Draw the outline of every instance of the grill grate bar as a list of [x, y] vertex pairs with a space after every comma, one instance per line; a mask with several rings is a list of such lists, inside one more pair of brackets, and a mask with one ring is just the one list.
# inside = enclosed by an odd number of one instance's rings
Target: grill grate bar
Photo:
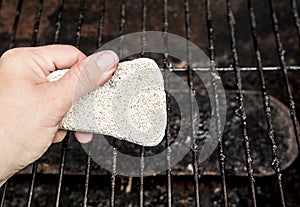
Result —
[[59, 38], [60, 30], [62, 26], [61, 24], [62, 22], [62, 17], [64, 5], [64, 0], [60, 0], [59, 3], [58, 11], [56, 19], [55, 29], [54, 44], [57, 44], [59, 42]]
[[58, 184], [56, 192], [55, 205], [57, 207], [59, 207], [60, 198], [61, 192], [62, 182], [64, 170], [66, 159], [66, 154], [68, 145], [69, 133], [68, 131], [67, 134], [63, 141], [62, 142], [61, 156], [59, 170], [59, 177]]
[[[170, 146], [171, 142], [171, 136], [169, 131], [170, 129], [170, 121], [168, 117], [167, 123], [168, 122], [166, 127], [167, 133], [166, 145], [167, 149], [167, 173], [166, 171], [167, 179], [167, 206], [170, 207], [172, 206], [172, 181], [171, 177], [172, 173], [171, 164], [171, 150]], [[167, 94], [167, 113], [170, 113], [170, 96], [171, 95]], [[165, 86], [167, 86], [168, 82], [167, 78], [165, 79], [166, 81]], [[165, 88], [166, 90], [169, 88]]]
[[98, 31], [97, 46], [97, 48], [100, 48], [102, 44], [103, 34], [103, 26], [104, 22], [105, 8], [105, 0], [103, 0], [100, 6], [100, 14], [99, 18]]
[[[167, 117], [166, 136], [167, 134], [166, 141], [167, 155], [166, 159], [167, 163], [167, 168], [166, 172], [167, 184], [166, 188], [167, 192], [167, 206], [170, 207], [172, 206], [172, 186], [171, 171], [172, 173], [171, 164], [171, 150], [170, 146], [171, 142], [170, 125], [170, 115], [169, 117], [170, 109], [170, 96], [168, 92], [166, 95], [167, 97], [167, 101], [166, 99], [167, 105], [167, 111], [168, 115]], [[163, 56], [164, 68], [166, 70], [170, 70], [169, 64], [168, 61], [168, 44], [167, 39], [168, 25], [168, 0], [164, 0], [163, 5], [163, 48], [164, 52]], [[166, 73], [164, 76], [164, 83], [165, 89], [167, 92], [168, 88], [168, 78]]]
[[[116, 173], [117, 175], [116, 170], [117, 154], [117, 149], [114, 145], [113, 149], [112, 166], [111, 184], [111, 200], [110, 198], [111, 203], [111, 207], [114, 207], [115, 205], [115, 187]], [[115, 145], [116, 143], [114, 139], [113, 143], [114, 142], [113, 144]]]
[[85, 0], [80, 0], [79, 13], [77, 25], [76, 38], [76, 39], [75, 45], [78, 49], [80, 45], [81, 31], [83, 22], [84, 14]]
[[168, 55], [168, 50], [167, 35], [169, 23], [168, 22], [168, 0], [164, 0], [163, 9], [163, 33], [164, 49], [164, 66], [168, 66], [168, 61], [167, 63]]
[[33, 197], [34, 189], [36, 178], [38, 163], [38, 161], [36, 161], [33, 163], [32, 170], [32, 174], [31, 183], [29, 189], [27, 200], [27, 202], [26, 206], [29, 207], [31, 206]]
[[146, 28], [147, 12], [147, 0], [142, 0], [142, 29], [141, 27], [142, 31], [142, 49], [141, 56], [144, 56], [145, 51], [146, 47], [146, 34], [145, 36]]
[[119, 50], [120, 54], [120, 57], [123, 57], [123, 39], [125, 24], [126, 7], [126, 0], [122, 0], [121, 2], [120, 15], [120, 23], [119, 28], [120, 44], [120, 52]]
[[281, 176], [280, 163], [278, 158], [277, 149], [277, 145], [275, 140], [274, 129], [273, 125], [272, 120], [271, 110], [269, 100], [270, 102], [270, 98], [267, 92], [267, 90], [264, 76], [262, 62], [259, 48], [258, 47], [258, 43], [256, 29], [256, 20], [253, 7], [253, 3], [252, 0], [248, 0], [248, 6], [249, 10], [250, 20], [252, 35], [253, 42], [256, 56], [257, 66], [258, 71], [261, 84], [261, 92], [262, 92], [265, 115], [267, 123], [267, 133], [272, 145], [272, 167], [273, 167], [277, 177], [278, 184], [282, 206], [285, 206], [285, 204], [282, 186], [281, 180]]
[[[141, 146], [140, 149], [140, 158], [141, 156], [140, 163], [140, 186], [139, 203], [140, 207], [143, 207], [144, 205], [144, 165], [145, 167], [144, 158], [144, 146]], [[142, 46], [141, 57], [143, 57], [145, 53], [146, 45], [146, 34], [145, 36], [146, 29], [147, 11], [147, 2], [146, 0], [142, 0], [142, 9], [141, 13], [142, 19], [142, 36], [141, 38], [142, 42]]]
[[297, 32], [299, 43], [298, 43], [300, 47], [300, 22], [298, 10], [296, 1], [294, 0], [290, 0], [291, 7], [294, 20], [294, 24], [297, 31]]
[[140, 148], [140, 158], [141, 156], [140, 165], [140, 192], [139, 199], [140, 199], [139, 201], [140, 207], [143, 207], [144, 205], [144, 148], [142, 145]]
[[87, 207], [88, 197], [89, 181], [91, 169], [91, 154], [93, 142], [92, 140], [90, 144], [89, 142], [89, 145], [88, 154], [86, 158], [86, 162], [85, 179], [85, 185], [84, 194], [83, 203], [83, 207]]
[[235, 75], [237, 90], [237, 95], [239, 102], [239, 116], [241, 120], [242, 132], [243, 137], [244, 141], [245, 156], [247, 165], [247, 170], [251, 192], [251, 197], [253, 206], [255, 207], [257, 206], [255, 190], [255, 186], [254, 182], [255, 182], [253, 175], [252, 158], [251, 156], [250, 143], [247, 130], [247, 115], [245, 111], [244, 103], [244, 99], [242, 89], [242, 83], [238, 57], [236, 45], [235, 28], [235, 21], [231, 6], [231, 0], [227, 0], [227, 15], [230, 32], [231, 46], [234, 65]]
[[191, 63], [191, 59], [190, 48], [189, 42], [191, 38], [190, 16], [189, 0], [185, 0], [184, 2], [185, 14], [185, 25], [186, 37], [187, 61], [188, 82], [190, 89], [190, 96], [189, 102], [191, 111], [190, 115], [191, 133], [193, 142], [192, 146], [193, 160], [193, 166], [194, 188], [194, 192], [195, 198], [194, 202], [196, 207], [200, 207], [200, 200], [199, 183], [199, 179], [198, 158], [198, 145], [196, 141], [195, 134], [195, 128], [193, 122], [193, 118], [194, 118], [193, 114], [194, 108], [195, 93], [193, 79], [192, 68], [190, 67]]
[[168, 65], [167, 58], [168, 60], [168, 48], [167, 35], [169, 23], [168, 22], [168, 0], [164, 0], [163, 9], [163, 35], [164, 51], [164, 66], [167, 67]]
[[5, 196], [8, 183], [7, 181], [2, 187], [1, 189], [0, 187], [0, 194], [2, 194], [1, 197], [0, 207], [4, 207], [5, 200]]
[[[276, 41], [278, 54], [282, 73], [284, 78], [287, 96], [288, 96], [289, 102], [290, 115], [293, 122], [293, 125], [296, 139], [298, 147], [299, 150], [300, 148], [300, 139], [298, 135], [300, 133], [298, 132], [299, 126], [299, 121], [298, 123], [296, 112], [294, 99], [292, 93], [288, 76], [287, 71], [287, 67], [288, 67], [285, 60], [285, 51], [282, 44], [281, 39], [279, 32], [277, 16], [275, 10], [274, 5], [272, 0], [269, 0], [269, 4], [272, 16], [272, 24], [275, 37]], [[281, 181], [280, 178], [279, 181]]]
[[37, 8], [35, 20], [34, 24], [34, 28], [32, 36], [31, 46], [36, 46], [37, 42], [37, 36], [39, 28], [40, 20], [42, 14], [43, 8], [43, 1], [45, 0], [39, 0], [39, 3]]
[[126, 0], [122, 0], [121, 4], [120, 17], [119, 33], [120, 36], [123, 36], [124, 34], [125, 21], [126, 9]]
[[228, 205], [227, 186], [226, 182], [225, 169], [225, 158], [222, 140], [221, 126], [220, 119], [219, 105], [218, 94], [217, 92], [218, 90], [215, 78], [217, 75], [215, 71], [216, 71], [216, 67], [214, 49], [213, 35], [213, 31], [211, 17], [211, 4], [210, 0], [206, 0], [206, 16], [208, 33], [209, 43], [209, 53], [211, 61], [211, 66], [210, 70], [211, 78], [213, 89], [215, 104], [215, 108], [211, 110], [215, 110], [216, 122], [218, 141], [218, 154], [220, 170], [222, 182], [223, 202], [225, 207], [229, 206]]
[[[216, 71], [221, 72], [228, 72], [236, 70], [233, 68], [235, 67], [220, 67], [216, 68]], [[265, 71], [276, 71], [281, 70], [281, 67], [273, 66], [271, 67], [262, 67], [262, 70]], [[257, 71], [257, 67], [240, 67], [240, 71], [243, 72]], [[209, 72], [210, 70], [210, 68], [207, 68], [204, 67], [200, 68], [193, 68], [194, 71], [201, 72]], [[287, 70], [294, 71], [300, 70], [300, 66], [289, 66], [288, 65]], [[185, 72], [188, 70], [185, 68], [174, 68], [173, 70], [177, 72]]]
[[19, 21], [20, 14], [22, 9], [23, 1], [24, 0], [19, 0], [18, 3], [17, 8], [15, 13], [15, 17], [13, 25], [12, 30], [11, 36], [8, 48], [9, 49], [13, 48], [15, 45], [15, 41], [17, 29]]

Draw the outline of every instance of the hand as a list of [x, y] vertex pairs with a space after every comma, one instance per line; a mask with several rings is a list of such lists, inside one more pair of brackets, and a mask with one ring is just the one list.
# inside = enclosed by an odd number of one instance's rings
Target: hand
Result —
[[[67, 132], [58, 129], [60, 123], [64, 115], [70, 108], [73, 101], [102, 85], [110, 79], [118, 64], [118, 57], [113, 51], [105, 51], [97, 53], [87, 57], [77, 49], [71, 46], [63, 45], [53, 45], [33, 48], [18, 48], [10, 50], [3, 54], [0, 60], [0, 139], [1, 146], [0, 155], [0, 186], [12, 175], [29, 164], [40, 158], [52, 143], [61, 141]], [[59, 80], [51, 83], [46, 81], [46, 76], [56, 69], [70, 68], [69, 72]], [[91, 134], [77, 133], [76, 136], [79, 141], [86, 142], [90, 140], [92, 136]]]

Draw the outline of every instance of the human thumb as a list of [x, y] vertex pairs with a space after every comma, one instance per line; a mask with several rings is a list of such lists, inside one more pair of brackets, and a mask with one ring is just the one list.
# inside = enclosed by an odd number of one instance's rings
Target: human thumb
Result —
[[109, 50], [108, 50], [95, 53], [80, 61], [71, 67], [70, 69], [62, 78], [55, 82], [53, 82], [53, 89], [60, 99], [58, 104], [61, 108], [61, 111], [65, 112], [68, 111], [72, 104], [76, 101], [81, 97], [92, 91], [98, 87], [101, 86], [111, 78], [116, 69], [118, 65], [119, 59], [116, 53]]

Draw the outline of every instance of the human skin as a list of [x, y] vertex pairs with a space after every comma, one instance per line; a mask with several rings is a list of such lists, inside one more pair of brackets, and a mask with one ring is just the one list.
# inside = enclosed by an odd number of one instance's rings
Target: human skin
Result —
[[[0, 153], [0, 187], [10, 177], [17, 172], [33, 162], [42, 156], [52, 143], [59, 142], [65, 137], [66, 131], [59, 130], [59, 126], [64, 115], [70, 108], [74, 101], [108, 81], [116, 69], [119, 61], [118, 57], [113, 51], [103, 51], [87, 57], [84, 54], [74, 47], [66, 45], [50, 45], [52, 46], [18, 48], [9, 50], [3, 54], [0, 60], [0, 139], [1, 146]], [[71, 68], [60, 80], [51, 83], [46, 80], [46, 76], [50, 74], [53, 70]], [[75, 137], [81, 142], [87, 142], [91, 140], [92, 135], [87, 133], [75, 133]]]

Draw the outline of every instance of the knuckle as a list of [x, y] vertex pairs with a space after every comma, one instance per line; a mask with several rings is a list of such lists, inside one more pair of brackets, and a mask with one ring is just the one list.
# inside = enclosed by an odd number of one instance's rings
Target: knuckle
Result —
[[19, 53], [19, 49], [17, 48], [13, 48], [15, 49], [11, 49], [6, 51], [2, 54], [1, 59], [4, 58], [6, 58], [13, 57]]

